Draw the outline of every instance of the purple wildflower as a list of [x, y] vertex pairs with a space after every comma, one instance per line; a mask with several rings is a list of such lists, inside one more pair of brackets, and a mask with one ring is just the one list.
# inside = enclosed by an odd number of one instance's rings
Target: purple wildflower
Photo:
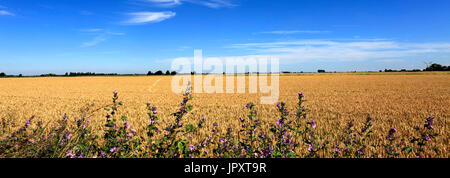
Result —
[[316, 125], [314, 120], [313, 118], [311, 124], [312, 128], [316, 128]]
[[74, 153], [73, 154], [71, 150], [68, 150], [66, 153], [66, 155], [70, 157], [71, 158], [76, 158], [76, 155]]
[[190, 151], [193, 151], [195, 148], [195, 146], [191, 144], [189, 147]]
[[353, 127], [354, 123], [353, 125], [353, 121], [351, 121], [347, 123], [348, 128], [349, 128]]
[[364, 155], [364, 150], [362, 149], [358, 149], [357, 152], [359, 155]]
[[426, 125], [425, 123], [424, 127], [430, 129], [434, 129], [433, 123], [434, 117], [428, 117], [426, 120]]
[[338, 155], [342, 154], [341, 153], [340, 149], [341, 148], [337, 147], [336, 148], [335, 154]]
[[253, 105], [253, 103], [249, 102], [251, 103], [248, 103], [245, 107], [246, 109], [250, 109]]
[[394, 133], [398, 132], [397, 131], [395, 128], [391, 128], [389, 131], [388, 136], [386, 136], [386, 139], [393, 139], [394, 137]]
[[312, 144], [309, 144], [308, 147], [308, 151], [311, 152], [313, 151], [313, 147]]

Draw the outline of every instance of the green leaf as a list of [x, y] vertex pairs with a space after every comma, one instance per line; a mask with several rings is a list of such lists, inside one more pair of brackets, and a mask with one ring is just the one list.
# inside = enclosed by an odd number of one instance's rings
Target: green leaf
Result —
[[197, 127], [195, 127], [195, 126], [191, 124], [187, 124], [185, 127], [187, 133], [188, 132], [197, 131]]
[[178, 148], [178, 150], [181, 152], [183, 152], [184, 148], [184, 144], [182, 142], [178, 142], [178, 146], [177, 144]]
[[407, 146], [404, 150], [408, 153], [410, 153], [414, 151], [414, 148], [410, 146], [408, 148]]

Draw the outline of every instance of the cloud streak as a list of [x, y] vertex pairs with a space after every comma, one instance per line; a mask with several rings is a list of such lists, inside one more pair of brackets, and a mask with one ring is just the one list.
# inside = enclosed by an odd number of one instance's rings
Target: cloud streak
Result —
[[280, 31], [275, 31], [259, 32], [262, 34], [271, 34], [282, 35], [299, 34], [319, 34], [330, 33], [330, 31], [325, 31], [309, 30], [278, 30]]
[[156, 6], [161, 7], [172, 7], [177, 6], [182, 4], [181, 0], [145, 0], [143, 1], [148, 2]]
[[227, 47], [230, 48], [245, 50], [260, 55], [270, 55], [279, 57], [280, 59], [300, 61], [300, 62], [313, 61], [337, 62], [342, 61], [356, 61], [379, 60], [389, 59], [389, 60], [413, 57], [423, 55], [443, 53], [450, 53], [450, 43], [407, 43], [385, 40], [363, 40], [359, 41], [351, 40], [300, 40], [298, 41], [287, 41], [275, 42], [257, 43], [235, 44]]
[[176, 14], [175, 12], [167, 11], [165, 12], [141, 12], [129, 13], [130, 19], [124, 22], [124, 24], [133, 25], [137, 25], [151, 23], [155, 23], [163, 21], [171, 18], [175, 16]]
[[93, 28], [89, 29], [84, 29], [80, 30], [80, 32], [90, 34], [96, 34], [95, 39], [94, 37], [91, 41], [85, 42], [80, 46], [83, 47], [83, 48], [95, 46], [107, 40], [112, 36], [118, 36], [125, 35], [125, 33], [117, 32], [111, 32], [111, 31], [99, 28]]
[[91, 28], [89, 29], [81, 29], [80, 32], [92, 33], [93, 32], [100, 32], [104, 30], [105, 29], [97, 28]]
[[81, 45], [81, 47], [91, 47], [96, 45], [102, 42], [107, 40], [107, 38], [105, 36], [101, 35], [96, 37], [93, 40], [86, 42]]
[[197, 4], [198, 5], [205, 6], [211, 8], [216, 8], [231, 7], [238, 6], [230, 1], [232, 0], [142, 0], [149, 3], [155, 6], [160, 7], [164, 7], [168, 8], [169, 7], [173, 7], [181, 5], [185, 3]]
[[0, 10], [0, 15], [9, 16], [15, 16], [15, 14], [5, 10]]

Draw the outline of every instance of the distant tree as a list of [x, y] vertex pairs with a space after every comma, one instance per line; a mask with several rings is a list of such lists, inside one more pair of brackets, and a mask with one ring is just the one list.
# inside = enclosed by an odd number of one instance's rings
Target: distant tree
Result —
[[148, 71], [147, 75], [152, 75], [154, 74], [150, 71]]
[[440, 64], [434, 63], [430, 65], [424, 70], [427, 71], [444, 71], [448, 70], [447, 71], [449, 70], [449, 66], [443, 66]]
[[434, 63], [430, 61], [428, 62], [424, 62], [424, 64], [426, 65], [426, 69], [427, 68]]
[[406, 69], [401, 69], [401, 72], [406, 72]]
[[67, 71], [65, 74], [65, 76], [68, 76], [69, 75]]
[[163, 73], [160, 69], [159, 71], [155, 72], [155, 75], [163, 75]]
[[192, 74], [190, 75], [195, 75], [197, 73], [194, 71], [190, 73]]
[[1, 72], [0, 75], [0, 77], [6, 77], [6, 74], [3, 72]]
[[22, 77], [24, 75], [20, 74], [19, 75], [18, 77]]
[[325, 73], [325, 70], [321, 69], [320, 70], [319, 68], [318, 73]]
[[169, 74], [172, 75], [176, 75], [178, 73], [175, 71], [173, 71]]

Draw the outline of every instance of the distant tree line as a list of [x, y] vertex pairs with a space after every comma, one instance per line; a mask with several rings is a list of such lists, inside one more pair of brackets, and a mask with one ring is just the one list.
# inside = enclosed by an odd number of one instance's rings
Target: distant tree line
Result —
[[150, 70], [147, 74], [148, 76], [155, 75], [176, 75], [177, 73], [176, 71], [172, 71], [172, 72], [168, 70], [164, 73], [162, 72], [164, 71], [159, 70], [158, 71], [154, 73], [151, 71]]
[[[43, 74], [42, 74], [38, 76], [45, 77], [66, 76], [116, 76], [120, 75], [122, 76], [135, 75], [133, 76], [146, 75], [144, 74], [128, 74], [106, 73], [84, 72], [67, 72], [63, 75], [58, 75], [53, 73]], [[379, 72], [410, 72], [431, 71], [450, 71], [450, 66], [445, 66], [440, 64], [434, 63], [432, 63], [422, 70], [420, 69], [416, 69], [408, 70], [404, 69], [398, 70], [389, 69], [379, 70]], [[166, 72], [161, 71], [163, 70], [159, 70], [154, 73], [152, 71], [148, 71], [147, 75], [149, 76], [154, 75], [175, 75], [178, 73], [175, 71], [171, 71], [167, 70]], [[9, 77], [23, 77], [23, 75], [22, 74], [16, 75], [7, 75], [6, 73], [2, 72], [0, 74], [0, 78]], [[297, 72], [283, 71], [280, 73], [303, 73], [303, 71], [301, 72]], [[326, 71], [322, 69], [320, 69], [316, 72], [321, 73], [325, 73]], [[197, 73], [194, 71], [189, 74], [194, 75]], [[249, 72], [244, 73], [249, 75]], [[259, 72], [256, 73], [259, 74]]]
[[[385, 69], [384, 68], [384, 72], [419, 72], [423, 70], [417, 69], [409, 70], [403, 69], [399, 70]], [[378, 71], [381, 72], [383, 72], [383, 70]]]
[[49, 74], [42, 74], [39, 76], [44, 77], [53, 77], [58, 75], [51, 73], [47, 73]]
[[[399, 70], [385, 69], [384, 72], [412, 72], [429, 71], [450, 71], [450, 66], [444, 66], [440, 64], [434, 63], [430, 65], [429, 65], [424, 69], [423, 70], [417, 69], [409, 70], [403, 69]], [[383, 72], [381, 69], [379, 72]]]
[[16, 75], [7, 75], [6, 73], [2, 72], [0, 74], [0, 78], [5, 77], [22, 77], [23, 75], [22, 74]]
[[85, 72], [73, 72], [67, 73], [66, 71], [65, 76], [114, 76], [119, 74], [116, 73], [101, 73]]

